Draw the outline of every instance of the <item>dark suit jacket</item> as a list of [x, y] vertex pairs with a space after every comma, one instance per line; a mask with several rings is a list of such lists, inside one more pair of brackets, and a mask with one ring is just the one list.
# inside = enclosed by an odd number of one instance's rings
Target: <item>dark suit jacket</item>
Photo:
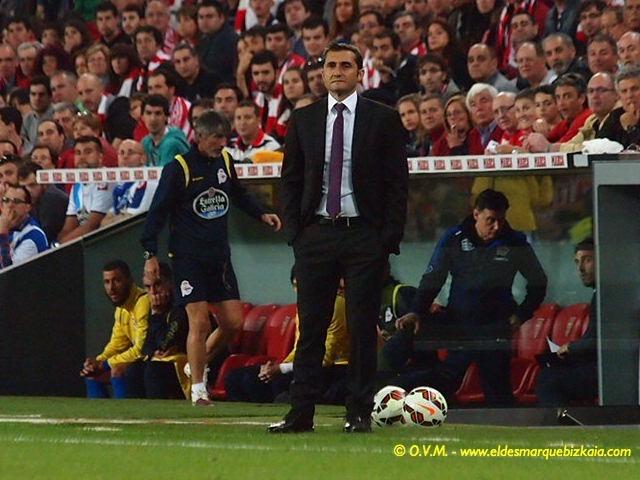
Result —
[[[397, 112], [381, 104], [359, 97], [357, 102], [352, 147], [352, 175], [355, 200], [361, 217], [379, 231], [384, 247], [391, 253], [398, 253], [406, 218], [408, 179], [408, 169], [405, 149], [406, 135]], [[328, 99], [324, 98], [309, 106], [292, 112], [285, 141], [284, 159], [281, 181], [282, 189], [281, 193], [282, 211], [287, 241], [291, 244], [303, 228], [312, 222], [321, 201], [325, 151], [325, 136]]]

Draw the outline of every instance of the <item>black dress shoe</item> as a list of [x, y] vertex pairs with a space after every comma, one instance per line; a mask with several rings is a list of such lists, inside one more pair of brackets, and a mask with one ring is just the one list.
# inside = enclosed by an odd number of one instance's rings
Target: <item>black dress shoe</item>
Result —
[[288, 420], [286, 419], [279, 422], [270, 425], [267, 430], [270, 433], [293, 433], [314, 432], [314, 425], [312, 420]]
[[371, 433], [371, 421], [369, 417], [356, 416], [358, 417], [348, 418], [344, 426], [343, 431], [347, 433]]

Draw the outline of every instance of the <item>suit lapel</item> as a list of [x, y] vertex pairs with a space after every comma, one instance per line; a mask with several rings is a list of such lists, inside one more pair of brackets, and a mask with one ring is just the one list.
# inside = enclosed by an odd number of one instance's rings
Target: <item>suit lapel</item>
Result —
[[325, 96], [317, 102], [319, 104], [311, 117], [311, 123], [310, 128], [312, 132], [314, 140], [314, 150], [312, 160], [313, 166], [320, 178], [320, 183], [322, 179], [324, 169], [326, 127], [327, 117], [327, 100]]
[[356, 169], [362, 155], [363, 142], [366, 136], [366, 128], [368, 105], [366, 100], [359, 96], [356, 106], [354, 129], [352, 144], [351, 160], [352, 164], [352, 171]]

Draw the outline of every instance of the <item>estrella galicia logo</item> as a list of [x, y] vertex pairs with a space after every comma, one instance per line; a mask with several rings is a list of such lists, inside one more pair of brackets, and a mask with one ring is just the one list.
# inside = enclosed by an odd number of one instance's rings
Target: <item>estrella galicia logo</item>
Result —
[[210, 220], [222, 217], [228, 212], [229, 206], [229, 198], [225, 192], [211, 187], [200, 194], [194, 199], [193, 206], [194, 212], [200, 217], [206, 220]]

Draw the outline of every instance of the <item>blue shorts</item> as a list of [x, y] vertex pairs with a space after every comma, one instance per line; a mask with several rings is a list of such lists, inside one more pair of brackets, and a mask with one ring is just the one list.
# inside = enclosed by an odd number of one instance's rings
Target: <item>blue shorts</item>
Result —
[[239, 294], [237, 281], [230, 258], [222, 259], [201, 259], [185, 257], [174, 257], [172, 261], [173, 273], [176, 289], [175, 304], [181, 306], [202, 301], [213, 303], [229, 300], [239, 300]]

